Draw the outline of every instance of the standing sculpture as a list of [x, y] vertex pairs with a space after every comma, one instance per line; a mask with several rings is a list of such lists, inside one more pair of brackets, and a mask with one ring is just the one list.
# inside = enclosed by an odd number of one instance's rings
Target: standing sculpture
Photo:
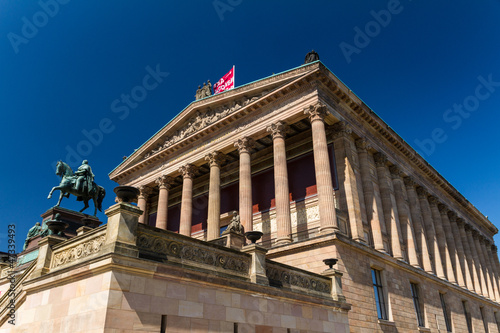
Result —
[[319, 55], [313, 50], [307, 54], [305, 58], [304, 64], [310, 63], [315, 61], [319, 60]]
[[56, 190], [60, 190], [60, 196], [56, 206], [59, 206], [63, 197], [69, 197], [69, 194], [73, 194], [77, 197], [77, 201], [83, 201], [85, 205], [80, 211], [81, 212], [89, 207], [88, 201], [92, 199], [95, 207], [94, 216], [97, 214], [97, 209], [102, 212], [102, 202], [105, 196], [105, 189], [94, 182], [94, 175], [87, 161], [85, 159], [82, 164], [74, 174], [72, 170], [65, 162], [59, 161], [56, 167], [56, 174], [62, 177], [59, 186], [53, 187], [48, 196], [48, 200], [52, 197], [52, 193]]

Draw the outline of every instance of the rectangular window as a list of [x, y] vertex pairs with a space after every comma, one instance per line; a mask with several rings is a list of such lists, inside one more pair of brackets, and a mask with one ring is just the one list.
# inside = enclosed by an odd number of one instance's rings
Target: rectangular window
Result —
[[419, 297], [418, 288], [417, 284], [413, 283], [410, 283], [411, 288], [411, 292], [417, 318], [418, 326], [423, 327], [425, 326], [422, 313], [421, 305]]
[[446, 328], [448, 332], [452, 332], [451, 323], [450, 317], [448, 311], [444, 297], [444, 294], [440, 293], [440, 298], [443, 311], [444, 318], [445, 320]]
[[388, 320], [387, 310], [382, 282], [381, 277], [381, 272], [376, 269], [372, 269], [372, 279], [374, 291], [377, 310], [378, 316], [379, 319]]
[[482, 318], [483, 323], [485, 331], [485, 333], [488, 333], [489, 331], [488, 327], [488, 323], [486, 319], [484, 311], [484, 307], [480, 307], [481, 318]]
[[471, 317], [467, 309], [466, 301], [462, 301], [463, 309], [467, 325], [468, 331], [469, 333], [473, 333], [472, 328]]

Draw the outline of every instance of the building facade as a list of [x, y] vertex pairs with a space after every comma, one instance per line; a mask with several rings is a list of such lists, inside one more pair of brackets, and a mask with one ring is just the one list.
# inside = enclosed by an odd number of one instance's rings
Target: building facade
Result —
[[349, 316], [350, 331], [411, 331], [496, 332], [500, 321], [499, 264], [493, 236], [499, 230], [321, 63], [317, 61], [218, 95], [193, 102], [110, 174], [112, 180], [142, 189], [138, 204], [144, 212], [140, 222], [203, 240], [214, 240], [227, 223], [227, 215], [234, 210], [238, 211], [245, 230], [261, 230], [264, 234], [261, 244], [268, 249], [268, 258], [317, 273], [323, 270], [321, 259], [338, 257], [338, 267], [344, 274], [344, 293], [352, 306]]
[[[136, 206], [120, 202], [107, 210], [108, 224], [92, 230], [81, 230], [78, 236], [67, 241], [40, 240], [37, 260], [23, 271], [34, 270], [24, 284], [25, 299], [20, 304], [31, 317], [22, 322], [40, 326], [37, 305], [49, 305], [52, 292], [56, 295], [50, 311], [75, 297], [83, 284], [92, 292], [71, 308], [75, 320], [86, 321], [77, 315], [94, 293], [103, 292], [105, 301], [96, 303], [94, 315], [102, 325], [94, 328], [96, 332], [105, 329], [155, 331], [234, 331], [275, 332], [499, 332], [500, 322], [499, 263], [493, 237], [499, 230], [318, 60], [222, 93], [194, 101], [110, 173], [110, 178], [120, 184], [140, 188]], [[261, 231], [263, 235], [256, 245], [239, 246], [222, 235], [236, 212], [245, 231]], [[97, 250], [73, 261], [58, 264], [57, 254], [70, 253], [74, 246], [103, 239]], [[229, 270], [206, 260], [219, 256], [238, 264]], [[325, 271], [324, 259], [338, 258], [335, 268]], [[71, 285], [57, 292], [57, 281], [62, 277]], [[175, 246], [169, 244], [180, 244], [186, 251], [179, 256]], [[66, 290], [67, 298], [56, 296]], [[96, 282], [103, 290], [92, 289]], [[56, 326], [57, 316], [50, 321]]]

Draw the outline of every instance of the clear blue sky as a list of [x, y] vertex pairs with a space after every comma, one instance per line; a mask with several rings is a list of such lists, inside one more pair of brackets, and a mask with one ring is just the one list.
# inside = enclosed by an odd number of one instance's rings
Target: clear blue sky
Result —
[[[42, 220], [39, 215], [57, 203], [58, 192], [51, 200], [45, 199], [51, 188], [59, 184], [60, 178], [54, 174], [52, 163], [60, 159], [66, 160], [69, 149], [85, 153], [96, 176], [96, 182], [106, 188], [105, 209], [114, 203], [113, 188], [117, 185], [108, 179], [109, 172], [194, 99], [196, 88], [209, 78], [214, 83], [235, 64], [237, 86], [301, 65], [307, 52], [314, 48], [324, 63], [400, 135], [417, 150], [456, 188], [496, 225], [500, 227], [498, 125], [500, 121], [500, 1], [409, 1], [258, 1], [242, 0], [194, 1], [16, 1], [0, 0], [0, 135], [2, 146], [0, 201], [0, 250], [6, 251], [7, 223], [17, 224], [17, 243], [20, 250], [29, 227]], [[169, 74], [141, 100], [126, 111], [114, 112], [125, 105], [120, 99], [142, 83], [149, 67]], [[82, 146], [86, 133], [92, 133], [104, 121], [107, 131], [90, 146]], [[73, 198], [63, 199], [62, 206], [78, 210], [82, 206]], [[99, 213], [100, 220], [106, 221], [106, 215]]]

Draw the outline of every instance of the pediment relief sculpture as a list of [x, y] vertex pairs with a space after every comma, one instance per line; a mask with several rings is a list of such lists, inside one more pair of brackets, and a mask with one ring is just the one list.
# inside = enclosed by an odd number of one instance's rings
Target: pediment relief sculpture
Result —
[[223, 106], [216, 109], [203, 112], [198, 111], [193, 117], [189, 119], [185, 125], [176, 131], [163, 142], [158, 144], [154, 149], [145, 154], [144, 158], [147, 158], [157, 153], [162, 150], [167, 148], [180, 141], [225, 117], [228, 115], [257, 100], [260, 97], [253, 97], [242, 101], [233, 102], [231, 106]]

